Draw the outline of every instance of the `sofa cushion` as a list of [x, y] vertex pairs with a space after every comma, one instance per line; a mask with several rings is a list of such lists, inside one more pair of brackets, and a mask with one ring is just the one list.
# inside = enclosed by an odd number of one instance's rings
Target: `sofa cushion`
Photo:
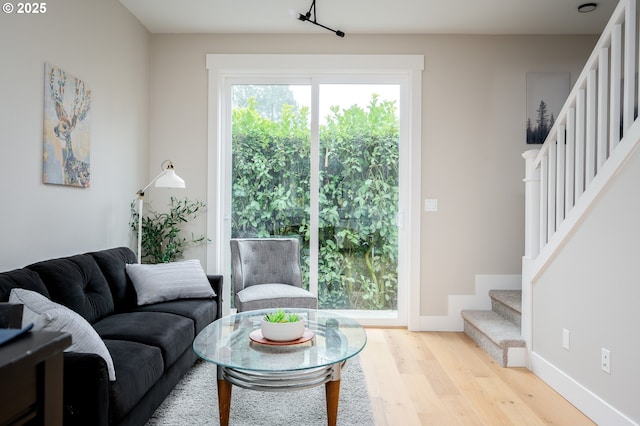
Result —
[[127, 247], [121, 247], [94, 252], [87, 253], [94, 258], [102, 273], [105, 277], [110, 288], [116, 311], [124, 311], [136, 306], [136, 294], [133, 286], [126, 272], [125, 265], [129, 263], [137, 263], [137, 258], [133, 251]]
[[41, 294], [28, 290], [15, 288], [11, 292], [10, 303], [23, 303], [23, 326], [33, 323], [33, 330], [42, 330], [66, 332], [72, 335], [72, 345], [65, 350], [83, 353], [94, 353], [101, 356], [107, 364], [110, 380], [116, 380], [114, 365], [110, 354], [101, 338], [87, 321], [75, 312], [61, 305], [51, 301]]
[[49, 294], [39, 275], [35, 272], [27, 269], [17, 269], [8, 272], [0, 273], [0, 302], [8, 302], [12, 288], [22, 288], [32, 290], [49, 298]]
[[164, 366], [160, 348], [135, 342], [118, 340], [112, 340], [106, 339], [105, 343], [112, 355], [114, 363], [119, 372], [117, 382], [111, 382], [110, 391], [110, 408], [113, 424], [117, 424], [142, 398], [162, 376], [164, 371]]
[[194, 335], [197, 335], [205, 327], [216, 319], [217, 307], [216, 302], [212, 300], [194, 299], [186, 299], [139, 306], [135, 311], [152, 312], [164, 312], [179, 315], [191, 319], [194, 323]]
[[192, 343], [194, 339], [194, 325], [190, 319], [174, 314], [158, 312], [131, 312], [114, 314], [99, 321], [93, 325], [100, 336], [104, 339], [131, 341], [157, 347], [161, 350], [164, 361], [165, 368], [173, 364]]
[[52, 300], [70, 308], [92, 323], [114, 311], [113, 301], [109, 287], [95, 260], [90, 255], [76, 255], [71, 257], [55, 259], [39, 262], [26, 267], [38, 273], [46, 286]]
[[215, 294], [198, 259], [177, 262], [156, 264], [126, 264], [126, 270], [134, 285], [137, 295], [138, 305], [142, 305], [184, 298], [193, 298], [214, 297]]

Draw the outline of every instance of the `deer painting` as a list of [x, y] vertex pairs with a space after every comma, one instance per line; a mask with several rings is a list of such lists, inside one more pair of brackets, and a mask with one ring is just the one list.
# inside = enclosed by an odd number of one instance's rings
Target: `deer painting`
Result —
[[[84, 82], [74, 77], [70, 77], [69, 83], [67, 73], [59, 68], [48, 67], [48, 94], [53, 105], [57, 119], [53, 121], [53, 134], [60, 140], [59, 149], [45, 149], [45, 163], [51, 155], [57, 160], [53, 163], [58, 165], [61, 173], [61, 179], [47, 179], [51, 173], [51, 170], [45, 171], [45, 182], [84, 187], [90, 187], [90, 170], [88, 160], [88, 139], [83, 141], [73, 141], [72, 137], [77, 126], [86, 120], [90, 108], [91, 98], [91, 91], [87, 89]], [[73, 90], [73, 102], [69, 109], [65, 108], [65, 89]], [[78, 158], [74, 152], [74, 145], [77, 147], [84, 144], [86, 162]], [[45, 131], [45, 145], [47, 143]]]

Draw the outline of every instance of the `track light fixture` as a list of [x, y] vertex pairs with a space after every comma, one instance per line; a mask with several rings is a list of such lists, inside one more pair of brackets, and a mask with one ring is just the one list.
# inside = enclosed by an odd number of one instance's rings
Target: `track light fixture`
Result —
[[323, 28], [330, 31], [334, 33], [339, 37], [344, 37], [345, 33], [340, 30], [335, 30], [317, 22], [316, 17], [316, 0], [312, 0], [312, 2], [308, 12], [305, 14], [298, 14], [297, 19], [301, 21], [306, 21]]

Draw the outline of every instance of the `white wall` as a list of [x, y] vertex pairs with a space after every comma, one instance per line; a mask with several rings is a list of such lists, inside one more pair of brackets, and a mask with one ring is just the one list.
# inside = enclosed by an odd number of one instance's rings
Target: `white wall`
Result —
[[[534, 284], [533, 291], [533, 352], [568, 376], [575, 390], [566, 397], [580, 397], [575, 389], [583, 388], [596, 394], [602, 401], [640, 424], [640, 409], [636, 389], [640, 379], [640, 364], [637, 357], [640, 352], [640, 328], [637, 316], [637, 307], [640, 296], [640, 193], [637, 186], [640, 181], [640, 152], [636, 151], [634, 155], [614, 179], [566, 242], [564, 247]], [[601, 347], [611, 351], [611, 375], [601, 371]], [[570, 350], [562, 349], [562, 329], [570, 330]], [[594, 418], [599, 424], [623, 424], [618, 421]], [[598, 406], [592, 403], [587, 405], [587, 410]]]
[[[149, 32], [116, 0], [58, 0], [47, 3], [47, 12], [38, 16], [0, 13], [0, 51], [3, 55], [0, 70], [0, 145], [2, 149], [0, 172], [0, 242], [0, 271], [21, 267], [38, 260], [129, 244], [129, 204], [148, 178], [149, 98]], [[44, 73], [45, 61], [85, 81], [92, 91], [91, 119], [91, 187], [86, 189], [42, 184]]]
[[596, 41], [593, 37], [511, 36], [444, 36], [428, 38], [423, 97], [423, 166], [422, 187], [424, 198], [439, 198], [439, 213], [423, 213], [422, 240], [422, 315], [446, 315], [448, 295], [473, 294], [476, 275], [520, 274], [524, 243], [524, 163], [520, 154], [528, 148], [524, 140], [526, 109], [526, 73], [531, 72], [570, 72], [573, 85]]
[[[422, 198], [439, 198], [440, 212], [422, 213], [421, 294], [421, 315], [446, 315], [448, 295], [474, 293], [476, 274], [520, 274], [524, 231], [524, 163], [520, 154], [528, 148], [524, 140], [527, 72], [570, 72], [574, 82], [596, 41], [594, 36], [483, 36], [411, 35], [349, 35], [343, 39], [327, 35], [152, 35], [151, 165], [159, 163], [165, 158], [173, 158], [179, 169], [178, 173], [188, 182], [187, 197], [205, 200], [207, 193], [207, 73], [205, 67], [205, 55], [209, 53], [296, 53], [425, 54], [422, 115]], [[197, 249], [187, 254], [205, 261], [205, 249]], [[205, 231], [203, 222], [196, 230]]]

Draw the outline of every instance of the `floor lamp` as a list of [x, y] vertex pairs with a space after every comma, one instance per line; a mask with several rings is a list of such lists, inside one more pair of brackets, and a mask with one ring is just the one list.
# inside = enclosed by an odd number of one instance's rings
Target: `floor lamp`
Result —
[[166, 159], [161, 165], [162, 172], [158, 175], [147, 185], [142, 189], [137, 192], [139, 203], [139, 208], [137, 244], [137, 251], [138, 263], [142, 263], [141, 259], [142, 257], [141, 251], [142, 241], [142, 214], [145, 191], [151, 187], [151, 185], [155, 183], [155, 187], [174, 188], [185, 188], [185, 181], [176, 174], [172, 162]]

